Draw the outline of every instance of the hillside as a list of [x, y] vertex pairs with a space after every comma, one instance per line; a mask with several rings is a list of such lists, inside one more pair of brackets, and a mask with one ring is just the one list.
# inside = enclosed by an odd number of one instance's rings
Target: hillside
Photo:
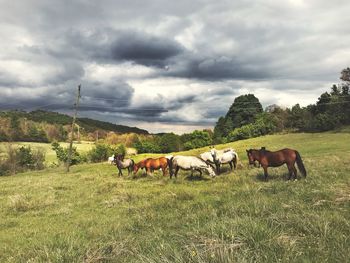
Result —
[[[0, 116], [6, 116], [10, 117], [15, 114], [22, 118], [26, 118], [33, 121], [38, 122], [44, 122], [52, 124], [70, 125], [72, 122], [72, 117], [68, 115], [56, 112], [45, 111], [41, 110], [29, 112], [20, 111], [16, 111], [2, 112], [1, 111]], [[131, 127], [122, 125], [118, 125], [107, 122], [92, 119], [88, 118], [77, 118], [77, 124], [78, 124], [89, 132], [96, 131], [94, 130], [101, 129], [107, 131], [112, 131], [120, 133], [129, 133], [144, 134], [148, 134], [148, 131], [134, 127]]]
[[[227, 170], [221, 175], [213, 179], [207, 177], [190, 179], [187, 172], [181, 172], [177, 179], [162, 178], [161, 173], [146, 177], [142, 175], [118, 177], [115, 167], [107, 164], [86, 164], [72, 167], [72, 174], [66, 175], [63, 168], [48, 169], [40, 172], [32, 172], [9, 177], [0, 177], [0, 244], [0, 262], [7, 262], [102, 262], [347, 262], [350, 251], [350, 180], [349, 176], [350, 170], [350, 133], [338, 133], [292, 134], [266, 136], [218, 146], [217, 148], [233, 147], [238, 151], [243, 167], [231, 173]], [[285, 180], [287, 167], [270, 168], [270, 181], [262, 182], [262, 169], [248, 168], [244, 149], [262, 146], [274, 150], [285, 147], [296, 148], [301, 154], [308, 172], [308, 178], [292, 182]], [[183, 154], [197, 154], [205, 149], [197, 149]], [[136, 161], [140, 159], [150, 155], [136, 156]]]
[[[15, 110], [13, 111], [4, 111], [0, 112], [0, 141], [28, 141], [45, 142], [54, 140], [65, 141], [70, 130], [72, 119], [70, 116], [56, 112], [42, 111], [41, 110], [29, 112]], [[97, 138], [106, 137], [109, 131], [119, 134], [125, 134], [130, 133], [142, 135], [149, 135], [148, 131], [134, 127], [113, 124], [108, 122], [101, 121], [88, 118], [78, 118], [76, 123], [80, 128], [80, 135], [85, 137], [86, 140], [94, 140]], [[94, 135], [98, 132], [99, 136]]]

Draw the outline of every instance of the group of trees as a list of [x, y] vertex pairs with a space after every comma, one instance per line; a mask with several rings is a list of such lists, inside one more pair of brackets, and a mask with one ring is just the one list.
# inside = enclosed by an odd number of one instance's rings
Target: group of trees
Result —
[[227, 113], [225, 117], [220, 117], [214, 129], [213, 143], [220, 143], [255, 137], [276, 132], [285, 131], [318, 132], [331, 130], [341, 126], [350, 124], [350, 96], [349, 92], [350, 82], [350, 68], [342, 70], [340, 79], [343, 81], [340, 84], [332, 86], [330, 92], [325, 92], [319, 97], [317, 102], [306, 107], [301, 107], [297, 104], [290, 108], [284, 109], [275, 105], [270, 106], [263, 111], [262, 106], [258, 99], [252, 94], [244, 95], [237, 97]]
[[209, 130], [205, 130], [201, 131], [197, 130], [193, 132], [181, 135], [177, 135], [173, 133], [168, 133], [160, 134], [150, 137], [146, 137], [142, 139], [138, 137], [135, 142], [133, 146], [137, 149], [138, 153], [151, 153], [149, 152], [158, 153], [164, 153], [175, 152], [183, 150], [188, 150], [201, 147], [207, 146], [212, 144], [213, 140], [213, 133]]
[[[71, 165], [76, 165], [76, 164], [89, 162], [94, 163], [103, 162], [107, 160], [111, 156], [114, 154], [121, 154], [126, 155], [126, 147], [122, 144], [117, 145], [113, 145], [102, 143], [97, 143], [91, 150], [86, 153], [82, 153], [78, 152], [76, 147], [72, 147], [71, 161]], [[55, 152], [59, 164], [63, 164], [67, 163], [68, 159], [68, 148], [62, 147], [58, 142], [54, 142], [50, 145]]]
[[55, 140], [64, 141], [67, 139], [68, 131], [68, 126], [64, 126], [58, 123], [56, 124], [51, 124], [43, 122], [37, 122], [24, 117], [22, 111], [10, 111], [8, 112], [0, 112], [0, 141], [16, 141], [39, 142], [47, 142]]

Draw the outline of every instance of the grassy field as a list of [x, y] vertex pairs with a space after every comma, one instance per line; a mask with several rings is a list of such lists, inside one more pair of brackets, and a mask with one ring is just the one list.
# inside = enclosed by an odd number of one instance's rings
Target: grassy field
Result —
[[[65, 174], [63, 168], [55, 168], [0, 178], [0, 262], [349, 262], [350, 244], [350, 133], [324, 133], [320, 134], [291, 134], [267, 136], [219, 146], [217, 148], [234, 147], [240, 155], [243, 166], [232, 173], [226, 169], [223, 174], [212, 179], [207, 176], [191, 179], [183, 171], [177, 179], [163, 178], [160, 173], [150, 176], [141, 175], [118, 177], [115, 167], [105, 164], [90, 164], [75, 166], [70, 174]], [[287, 173], [286, 167], [270, 169], [270, 180], [264, 183], [262, 169], [248, 168], [244, 149], [265, 146], [271, 150], [288, 147], [297, 149], [301, 154], [308, 172], [308, 178], [291, 182], [285, 180]], [[196, 155], [204, 149], [183, 153]]]
[[[41, 149], [45, 152], [46, 158], [46, 165], [50, 166], [51, 164], [56, 163], [57, 163], [56, 153], [53, 151], [50, 143], [46, 143], [26, 142], [14, 142], [16, 143], [11, 143], [14, 147], [29, 146], [33, 149]], [[81, 153], [87, 152], [94, 147], [94, 143], [90, 142], [82, 142], [80, 143], [75, 143], [74, 146], [77, 147], [78, 152], [83, 152]], [[0, 144], [0, 155], [1, 157], [1, 152], [5, 151], [9, 144], [10, 143], [2, 142]], [[59, 144], [63, 147], [68, 147], [69, 143], [62, 142]]]

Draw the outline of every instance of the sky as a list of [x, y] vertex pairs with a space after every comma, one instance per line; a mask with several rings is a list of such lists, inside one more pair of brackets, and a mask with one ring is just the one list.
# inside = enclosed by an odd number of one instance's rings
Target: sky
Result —
[[297, 103], [304, 106], [315, 102], [321, 93], [328, 91], [333, 83], [339, 83], [340, 70], [350, 66], [350, 0], [284, 0], [234, 0], [179, 0], [175, 1], [147, 0], [102, 0], [98, 1], [76, 0], [51, 1], [47, 0], [0, 0], [0, 109], [49, 110], [71, 114], [77, 86], [82, 84], [82, 93], [79, 116], [89, 117], [114, 123], [140, 127], [152, 132], [174, 132], [179, 134], [197, 129], [212, 128], [219, 117], [225, 115], [236, 96], [252, 93], [258, 98], [264, 107], [273, 104], [289, 107]]

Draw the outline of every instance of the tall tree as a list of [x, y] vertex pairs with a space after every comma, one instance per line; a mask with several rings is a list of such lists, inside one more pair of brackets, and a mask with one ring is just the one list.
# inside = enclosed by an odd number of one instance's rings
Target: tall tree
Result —
[[232, 122], [232, 129], [237, 128], [247, 124], [252, 123], [256, 120], [256, 115], [263, 112], [263, 109], [261, 104], [258, 99], [252, 94], [248, 94], [246, 95], [242, 95], [238, 97], [235, 98], [234, 102], [231, 106], [226, 116], [226, 119], [230, 119]]

